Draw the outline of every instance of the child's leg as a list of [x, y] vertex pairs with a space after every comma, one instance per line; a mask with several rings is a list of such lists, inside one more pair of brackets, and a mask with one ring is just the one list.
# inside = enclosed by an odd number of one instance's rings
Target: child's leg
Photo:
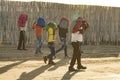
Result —
[[48, 47], [49, 47], [51, 53], [46, 57], [49, 58], [49, 63], [47, 64], [55, 64], [53, 61], [53, 56], [55, 56], [55, 47], [54, 42], [50, 42], [52, 43], [48, 43]]

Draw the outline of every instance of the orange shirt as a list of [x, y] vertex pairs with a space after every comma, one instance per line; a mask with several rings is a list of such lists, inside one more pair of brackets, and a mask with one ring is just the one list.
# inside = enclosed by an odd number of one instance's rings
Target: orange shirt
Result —
[[39, 26], [35, 25], [37, 26], [34, 26], [35, 32], [36, 32], [36, 36], [42, 36], [43, 31], [43, 27]]

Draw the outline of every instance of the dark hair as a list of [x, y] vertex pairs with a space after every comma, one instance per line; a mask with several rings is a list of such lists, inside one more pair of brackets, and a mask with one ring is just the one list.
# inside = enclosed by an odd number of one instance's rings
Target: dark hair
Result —
[[78, 17], [77, 19], [84, 19], [82, 17]]

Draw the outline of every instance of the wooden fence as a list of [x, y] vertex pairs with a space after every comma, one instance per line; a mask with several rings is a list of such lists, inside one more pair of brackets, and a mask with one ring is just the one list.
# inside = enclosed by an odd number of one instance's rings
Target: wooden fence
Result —
[[[76, 5], [60, 4], [56, 3], [38, 2], [21, 2], [9, 1], [1, 0], [0, 3], [0, 43], [7, 43], [17, 45], [19, 36], [19, 29], [17, 25], [17, 20], [20, 13], [24, 12], [28, 14], [28, 20], [27, 39], [27, 44], [34, 44], [36, 43], [36, 39], [34, 30], [32, 29], [32, 25], [35, 20], [40, 16], [45, 18], [46, 22], [53, 21], [54, 21], [58, 24], [60, 20], [61, 17], [64, 16], [68, 17], [71, 21], [80, 16], [87, 20], [90, 26], [90, 27], [84, 36], [84, 44], [91, 45], [111, 44], [119, 45], [120, 43], [120, 8], [118, 7], [112, 7], [98, 6], [80, 5]], [[47, 42], [47, 37], [43, 37], [44, 44], [45, 43]], [[70, 42], [70, 35], [71, 33], [69, 31], [68, 36], [68, 42]], [[58, 36], [56, 36], [57, 42], [58, 43], [60, 42]], [[47, 34], [45, 30], [43, 35], [45, 35]], [[58, 35], [58, 31], [56, 34]]]

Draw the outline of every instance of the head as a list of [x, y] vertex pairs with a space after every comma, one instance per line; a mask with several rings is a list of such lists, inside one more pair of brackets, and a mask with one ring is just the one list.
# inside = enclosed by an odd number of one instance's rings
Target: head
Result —
[[56, 29], [56, 27], [57, 27], [55, 22], [50, 22], [49, 21], [48, 26], [54, 29]]
[[82, 20], [84, 18], [81, 17], [76, 18]]
[[77, 23], [81, 23], [83, 19], [82, 17], [78, 17], [76, 21]]

